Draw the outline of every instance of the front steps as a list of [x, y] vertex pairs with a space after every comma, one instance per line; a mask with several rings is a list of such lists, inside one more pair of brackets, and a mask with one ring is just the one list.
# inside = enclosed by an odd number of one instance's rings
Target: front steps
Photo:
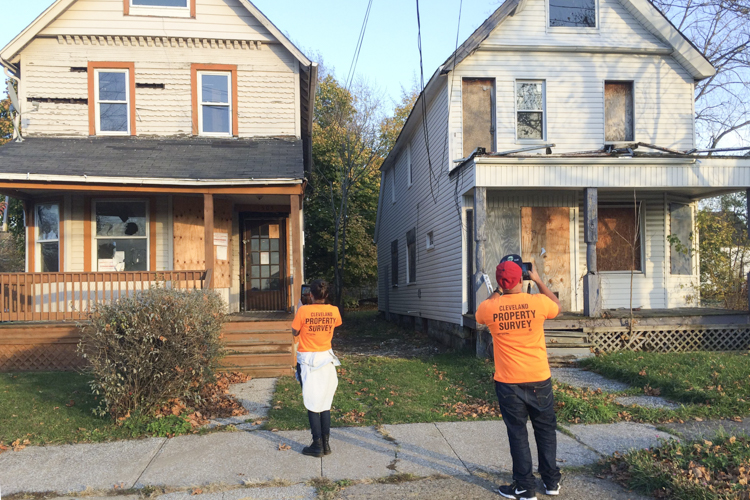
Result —
[[295, 363], [293, 356], [293, 337], [291, 331], [291, 318], [268, 321], [264, 320], [258, 321], [240, 316], [234, 317], [223, 326], [222, 333], [222, 338], [225, 344], [227, 354], [222, 360], [223, 370], [242, 372], [256, 378], [274, 377], [293, 374], [293, 367]]

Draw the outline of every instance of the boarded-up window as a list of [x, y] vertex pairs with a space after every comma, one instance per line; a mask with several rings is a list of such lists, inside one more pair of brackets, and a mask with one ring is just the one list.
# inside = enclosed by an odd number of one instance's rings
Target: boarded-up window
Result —
[[494, 79], [464, 79], [462, 89], [463, 129], [463, 155], [465, 159], [478, 147], [483, 147], [487, 152], [494, 151], [494, 134], [493, 107]]
[[391, 244], [391, 283], [393, 287], [398, 286], [398, 240], [394, 240]]
[[417, 250], [416, 239], [416, 229], [414, 228], [406, 233], [407, 247], [407, 283], [416, 283]]
[[596, 245], [597, 257], [597, 266], [599, 271], [642, 271], [641, 244], [642, 240], [641, 233], [642, 229], [640, 221], [640, 202], [638, 205], [598, 206], [598, 240]]
[[633, 82], [605, 82], [605, 141], [610, 142], [634, 141]]
[[671, 274], [676, 275], [692, 275], [691, 257], [692, 235], [693, 235], [692, 210], [689, 205], [677, 203], [670, 203], [670, 254]]

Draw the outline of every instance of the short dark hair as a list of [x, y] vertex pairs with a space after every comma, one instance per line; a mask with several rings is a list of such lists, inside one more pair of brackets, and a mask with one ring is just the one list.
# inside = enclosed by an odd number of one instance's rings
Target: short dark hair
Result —
[[310, 286], [311, 294], [315, 300], [327, 300], [329, 295], [329, 284], [324, 280], [314, 280]]

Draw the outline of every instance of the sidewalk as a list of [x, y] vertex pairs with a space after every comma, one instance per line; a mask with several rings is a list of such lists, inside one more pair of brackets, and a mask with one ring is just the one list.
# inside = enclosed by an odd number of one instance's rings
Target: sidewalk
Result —
[[[140, 488], [151, 486], [178, 488], [218, 485], [239, 487], [282, 479], [289, 484], [305, 483], [316, 478], [326, 478], [332, 481], [378, 479], [404, 474], [424, 477], [438, 475], [466, 478], [500, 474], [506, 477], [512, 468], [506, 431], [503, 421], [478, 421], [420, 424], [388, 425], [379, 428], [365, 427], [332, 428], [331, 445], [334, 454], [321, 458], [306, 457], [299, 452], [311, 439], [308, 431], [275, 432], [254, 430], [185, 436], [168, 439], [156, 438], [98, 444], [86, 444], [27, 448], [18, 452], [7, 452], [0, 455], [0, 486], [3, 494], [46, 492], [68, 495], [83, 491]], [[674, 437], [647, 424], [619, 423], [603, 425], [574, 425], [567, 428], [571, 436], [558, 432], [558, 459], [562, 468], [578, 468], [593, 464], [603, 456], [633, 448], [644, 448], [657, 444], [657, 439]], [[217, 499], [234, 498], [223, 493]], [[531, 446], [534, 451], [533, 434], [530, 430]], [[172, 495], [186, 497], [189, 493], [177, 493]], [[260, 496], [252, 495], [258, 498], [283, 498]]]

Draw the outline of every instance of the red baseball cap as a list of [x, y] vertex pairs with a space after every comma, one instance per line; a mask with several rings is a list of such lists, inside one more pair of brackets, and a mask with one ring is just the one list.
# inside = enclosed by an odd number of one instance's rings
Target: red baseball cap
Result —
[[510, 290], [520, 283], [522, 278], [523, 272], [521, 267], [511, 260], [504, 260], [496, 267], [496, 280], [499, 286], [503, 290]]

